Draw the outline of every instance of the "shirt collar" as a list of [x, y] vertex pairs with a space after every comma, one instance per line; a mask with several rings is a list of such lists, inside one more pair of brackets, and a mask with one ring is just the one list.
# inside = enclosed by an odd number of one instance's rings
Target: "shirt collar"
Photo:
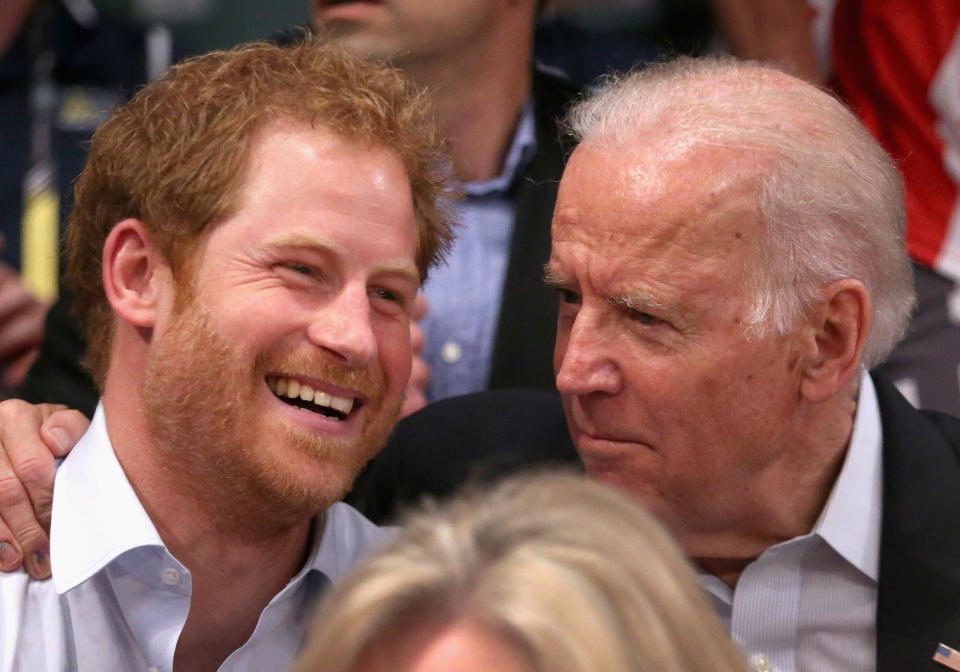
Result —
[[[90, 578], [120, 556], [133, 549], [150, 546], [165, 548], [159, 534], [136, 495], [116, 457], [108, 436], [102, 402], [97, 408], [88, 430], [58, 469], [54, 487], [51, 528], [51, 563], [54, 586], [57, 594], [63, 594]], [[318, 571], [331, 581], [335, 581], [355, 564], [359, 557], [391, 536], [390, 532], [376, 526], [349, 505], [336, 503], [314, 521], [312, 550], [308, 562], [277, 598], [293, 589], [301, 577], [312, 571]]]
[[813, 529], [813, 533], [819, 536], [851, 564], [874, 581], [878, 581], [879, 552], [882, 499], [882, 431], [879, 407], [873, 382], [867, 373], [863, 372], [853, 430], [844, 464], [822, 512]]
[[303, 571], [320, 571], [330, 582], [335, 582], [344, 574], [353, 569], [358, 559], [394, 536], [396, 532], [394, 528], [382, 528], [377, 526], [348, 504], [338, 501], [326, 510], [325, 515], [316, 519], [314, 530], [314, 547], [310, 557]]
[[486, 181], [470, 182], [463, 185], [464, 192], [469, 196], [483, 196], [491, 193], [506, 192], [510, 187], [520, 170], [530, 159], [536, 150], [536, 139], [532, 99], [524, 106], [500, 175]]
[[51, 563], [54, 586], [57, 593], [62, 594], [86, 580], [123, 553], [141, 546], [163, 546], [162, 541], [119, 464], [108, 437], [103, 406], [99, 404], [89, 428], [70, 454], [59, 467], [54, 486], [51, 527]]

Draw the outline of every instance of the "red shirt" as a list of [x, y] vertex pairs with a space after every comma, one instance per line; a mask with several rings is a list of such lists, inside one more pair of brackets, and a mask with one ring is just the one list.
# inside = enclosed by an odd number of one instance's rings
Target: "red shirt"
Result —
[[815, 10], [813, 30], [821, 66], [834, 90], [847, 101], [899, 165], [905, 179], [908, 220], [908, 248], [913, 258], [956, 280], [960, 280], [960, 208], [957, 201], [960, 178], [960, 0], [808, 0]]

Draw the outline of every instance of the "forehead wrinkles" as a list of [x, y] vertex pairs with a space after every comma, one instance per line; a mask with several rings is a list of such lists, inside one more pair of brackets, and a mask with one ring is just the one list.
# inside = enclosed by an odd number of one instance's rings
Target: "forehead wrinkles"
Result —
[[728, 258], [739, 253], [756, 240], [760, 233], [756, 180], [740, 171], [733, 173], [724, 171], [710, 172], [688, 162], [671, 170], [646, 169], [642, 164], [611, 169], [612, 159], [580, 163], [559, 198], [554, 227], [554, 240], [574, 242], [618, 256], [631, 253], [641, 255], [651, 263], [662, 258], [674, 263], [699, 264], [713, 258]]
[[717, 160], [710, 148], [701, 147], [701, 152], [688, 151], [665, 158], [657, 154], [657, 145], [653, 142], [651, 150], [631, 152], [607, 146], [581, 146], [571, 161], [573, 170], [565, 175], [554, 223], [555, 263], [562, 272], [575, 274], [604, 293], [629, 293], [631, 289], [652, 293], [668, 301], [709, 301], [720, 292], [742, 291], [755, 243], [761, 232], [757, 196], [757, 168], [744, 161]]
[[725, 281], [725, 262], [721, 258], [689, 250], [682, 245], [652, 237], [643, 231], [629, 232], [608, 229], [598, 231], [592, 226], [580, 226], [572, 222], [559, 224], [550, 269], [556, 269], [560, 280], [577, 283], [584, 290], [589, 287], [611, 300], [638, 299], [642, 304], [669, 306], [691, 305], [716, 293]]

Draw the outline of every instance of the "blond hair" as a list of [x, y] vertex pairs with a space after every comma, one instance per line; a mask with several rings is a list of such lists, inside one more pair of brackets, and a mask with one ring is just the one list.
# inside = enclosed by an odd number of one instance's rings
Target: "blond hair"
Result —
[[645, 670], [688, 672], [730, 672], [742, 670], [742, 661], [701, 592], [678, 547], [652, 516], [621, 492], [578, 475], [554, 473], [510, 478], [488, 492], [467, 493], [441, 509], [427, 510], [408, 519], [399, 539], [361, 564], [322, 604], [306, 647], [292, 671], [347, 672], [366, 648], [385, 634], [404, 633], [404, 629], [471, 622], [513, 645], [536, 670], [546, 672], [639, 672]]

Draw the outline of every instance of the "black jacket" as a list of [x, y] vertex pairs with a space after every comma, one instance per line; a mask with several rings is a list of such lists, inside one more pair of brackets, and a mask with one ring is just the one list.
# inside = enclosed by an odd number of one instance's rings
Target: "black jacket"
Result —
[[488, 388], [530, 387], [554, 389], [552, 358], [558, 304], [555, 292], [544, 285], [543, 266], [548, 260], [550, 252], [550, 228], [559, 182], [567, 156], [572, 148], [559, 132], [558, 123], [568, 107], [580, 94], [580, 90], [568, 81], [539, 70], [534, 73], [533, 96], [537, 151], [510, 187], [516, 215], [489, 380]]
[[[960, 420], [947, 415], [914, 409], [885, 378], [874, 377], [883, 429], [883, 498], [877, 614], [877, 672], [945, 670], [931, 659], [939, 642], [960, 650]], [[397, 508], [416, 501], [426, 494], [445, 496], [468, 479], [484, 479], [545, 463], [577, 464], [577, 459], [567, 431], [559, 396], [555, 392], [526, 391], [488, 391], [441, 401], [402, 421], [387, 446], [359, 479], [350, 500], [377, 521], [390, 520]]]

